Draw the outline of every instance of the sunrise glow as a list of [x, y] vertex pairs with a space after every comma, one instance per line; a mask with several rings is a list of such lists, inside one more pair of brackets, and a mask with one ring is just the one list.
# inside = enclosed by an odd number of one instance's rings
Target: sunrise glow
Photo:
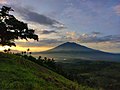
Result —
[[12, 47], [11, 50], [26, 51], [28, 48], [31, 50], [29, 51], [36, 52], [48, 50], [54, 47], [23, 47], [18, 46], [16, 47]]

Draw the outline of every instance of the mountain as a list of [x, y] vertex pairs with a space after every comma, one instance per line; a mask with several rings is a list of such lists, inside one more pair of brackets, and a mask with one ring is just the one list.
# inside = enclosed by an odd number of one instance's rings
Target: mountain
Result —
[[50, 50], [47, 51], [50, 52], [60, 52], [64, 51], [62, 52], [67, 51], [65, 52], [74, 51], [87, 51], [85, 52], [93, 50], [91, 49], [86, 47], [73, 42], [68, 42], [64, 43]]
[[43, 56], [47, 55], [46, 56], [55, 58], [60, 60], [65, 59], [63, 60], [74, 59], [91, 60], [108, 61], [120, 61], [120, 54], [115, 54], [101, 51], [92, 49], [85, 46], [83, 46], [73, 42], [68, 42], [64, 43], [52, 49], [42, 52], [36, 53], [41, 55]]
[[11, 54], [7, 54], [3, 53], [0, 52], [0, 90], [85, 90], [94, 90], [90, 88], [85, 86], [79, 85], [78, 84], [73, 82], [58, 74], [48, 69], [33, 62], [29, 60], [25, 59], [20, 56], [15, 55]]

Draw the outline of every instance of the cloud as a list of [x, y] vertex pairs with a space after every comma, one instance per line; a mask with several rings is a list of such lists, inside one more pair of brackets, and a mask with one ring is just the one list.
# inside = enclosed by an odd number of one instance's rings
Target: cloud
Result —
[[6, 4], [7, 2], [7, 0], [0, 0], [0, 4]]
[[40, 23], [38, 24], [49, 25], [53, 25], [57, 23], [60, 23], [55, 20], [49, 18], [49, 17], [42, 15], [39, 14], [35, 12], [30, 11], [28, 12], [27, 13], [25, 19], [30, 21]]
[[49, 30], [44, 30], [40, 33], [43, 34], [49, 34], [56, 33], [58, 32], [54, 30], [48, 31]]
[[51, 27], [54, 28], [55, 28], [59, 30], [63, 29], [67, 29], [67, 28], [64, 24], [60, 23], [59, 24], [55, 24]]
[[34, 9], [30, 7], [17, 6], [13, 5], [12, 7], [14, 8], [17, 13], [18, 14], [23, 17], [23, 19], [27, 20], [28, 21], [37, 23], [42, 25], [46, 25], [57, 28], [63, 28], [63, 24], [56, 20], [49, 17], [45, 15], [40, 14], [34, 11]]
[[63, 41], [62, 40], [54, 39], [44, 39], [39, 42], [42, 42], [48, 44], [53, 44], [62, 43]]
[[115, 43], [119, 43], [120, 41], [120, 35], [114, 35], [100, 36], [96, 36], [88, 34], [82, 34], [84, 35], [80, 35], [78, 39], [79, 42], [84, 43], [97, 43], [106, 42]]
[[92, 34], [99, 35], [103, 34], [101, 32], [97, 32], [93, 31]]
[[116, 14], [120, 16], [120, 4], [119, 4], [115, 6], [114, 9]]
[[53, 46], [60, 43], [63, 43], [63, 41], [56, 39], [47, 39], [49, 38], [41, 40], [38, 42], [16, 42], [19, 46], [24, 47], [35, 47], [48, 46]]
[[120, 43], [120, 35], [119, 34], [117, 35], [105, 35], [100, 32], [93, 32], [89, 33], [85, 34], [87, 33], [81, 34], [80, 34], [73, 32], [65, 32], [67, 33], [62, 35], [65, 37], [60, 37], [63, 39], [61, 40], [68, 41], [72, 41], [82, 43], [106, 43], [106, 42], [117, 44], [115, 43]]

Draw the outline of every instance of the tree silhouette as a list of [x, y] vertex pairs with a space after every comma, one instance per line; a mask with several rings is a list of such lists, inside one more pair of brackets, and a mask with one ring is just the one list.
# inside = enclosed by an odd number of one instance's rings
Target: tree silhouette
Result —
[[45, 62], [47, 59], [47, 57], [44, 57]]
[[29, 52], [30, 50], [28, 47], [27, 51]]
[[28, 55], [30, 50], [30, 49], [28, 47], [27, 52]]
[[6, 53], [7, 51], [5, 48], [4, 52]]
[[21, 54], [24, 55], [24, 52], [22, 50]]
[[12, 50], [9, 48], [8, 51], [9, 52]]
[[29, 52], [30, 56], [32, 53], [33, 52]]
[[5, 45], [12, 46], [16, 46], [15, 41], [13, 40], [18, 39], [27, 39], [25, 40], [29, 39], [33, 39], [38, 41], [38, 35], [34, 34], [34, 30], [33, 29], [29, 29], [27, 23], [25, 23], [21, 21], [20, 21], [13, 16], [14, 15], [9, 14], [10, 11], [15, 11], [10, 7], [3, 6], [1, 9], [0, 14], [0, 45], [5, 46]]
[[25, 54], [23, 55], [26, 55], [26, 51], [22, 52]]
[[42, 59], [42, 56], [40, 56], [39, 55], [38, 60]]

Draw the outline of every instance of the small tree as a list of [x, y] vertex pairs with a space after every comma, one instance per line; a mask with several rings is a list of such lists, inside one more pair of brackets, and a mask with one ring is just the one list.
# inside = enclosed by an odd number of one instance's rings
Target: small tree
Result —
[[9, 52], [12, 50], [9, 48], [8, 51]]
[[25, 54], [23, 55], [26, 55], [26, 51], [22, 52]]
[[22, 50], [21, 54], [24, 55], [24, 52]]
[[4, 52], [6, 53], [7, 51], [5, 48]]
[[14, 15], [9, 14], [10, 11], [15, 11], [10, 7], [3, 6], [1, 9], [0, 14], [0, 45], [5, 46], [5, 45], [12, 46], [16, 46], [15, 41], [13, 40], [18, 39], [27, 39], [25, 40], [29, 39], [33, 39], [38, 41], [38, 35], [34, 34], [34, 30], [33, 29], [29, 29], [27, 23], [25, 23], [21, 21], [20, 21], [13, 16]]
[[28, 55], [30, 50], [30, 49], [28, 47], [27, 52]]
[[39, 55], [38, 60], [41, 60], [42, 58], [42, 56], [40, 56]]
[[28, 52], [31, 50], [28, 48], [27, 51]]
[[29, 53], [31, 57], [32, 52], [29, 52]]
[[47, 59], [47, 57], [44, 57], [45, 62]]

